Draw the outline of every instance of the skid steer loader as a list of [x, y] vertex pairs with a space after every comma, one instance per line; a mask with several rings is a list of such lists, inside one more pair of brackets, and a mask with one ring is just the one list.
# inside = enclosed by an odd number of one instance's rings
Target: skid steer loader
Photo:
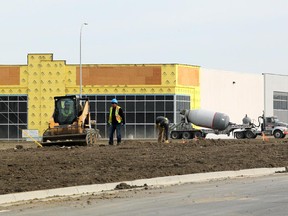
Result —
[[[96, 141], [99, 135], [99, 131], [94, 127], [96, 126], [95, 121], [91, 123], [89, 108], [89, 100], [80, 98], [74, 95], [75, 96], [60, 96], [54, 97], [54, 112], [49, 122], [49, 127], [43, 134], [41, 145], [45, 146], [58, 145], [64, 146], [79, 145], [91, 145], [96, 144]], [[81, 104], [82, 101], [85, 101], [83, 107]]]

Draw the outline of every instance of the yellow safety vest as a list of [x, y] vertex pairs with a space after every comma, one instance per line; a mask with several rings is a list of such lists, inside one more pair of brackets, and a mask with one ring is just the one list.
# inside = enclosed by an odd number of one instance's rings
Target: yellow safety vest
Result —
[[[115, 116], [118, 123], [121, 123], [122, 119], [120, 115], [119, 114], [119, 110], [121, 107], [120, 106], [116, 106], [115, 112]], [[112, 113], [113, 107], [111, 105], [110, 109], [109, 118], [108, 124], [109, 122], [111, 125], [112, 121]]]

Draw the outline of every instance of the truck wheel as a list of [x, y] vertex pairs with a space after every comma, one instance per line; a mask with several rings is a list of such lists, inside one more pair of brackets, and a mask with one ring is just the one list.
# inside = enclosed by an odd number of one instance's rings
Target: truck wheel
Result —
[[273, 134], [275, 138], [280, 139], [278, 138], [282, 138], [284, 134], [283, 133], [281, 130], [275, 130]]
[[246, 138], [248, 139], [252, 139], [256, 138], [256, 136], [253, 131], [249, 130], [248, 129], [245, 133]]
[[182, 138], [185, 139], [190, 139], [191, 137], [191, 133], [187, 131], [185, 131], [184, 133], [183, 131]]
[[245, 136], [244, 132], [235, 132], [235, 137], [238, 139], [244, 139], [245, 137]]
[[171, 134], [171, 138], [174, 139], [179, 139], [180, 137], [180, 133], [177, 131], [172, 131]]

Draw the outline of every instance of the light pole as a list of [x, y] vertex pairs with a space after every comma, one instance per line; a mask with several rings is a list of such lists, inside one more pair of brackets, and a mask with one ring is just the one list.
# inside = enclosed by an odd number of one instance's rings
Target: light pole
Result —
[[84, 23], [81, 25], [80, 32], [80, 98], [82, 98], [82, 29], [84, 25], [88, 25], [88, 23]]

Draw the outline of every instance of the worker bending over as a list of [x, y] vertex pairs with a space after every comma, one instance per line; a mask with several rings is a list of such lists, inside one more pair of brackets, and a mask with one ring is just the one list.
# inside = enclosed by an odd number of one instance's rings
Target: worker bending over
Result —
[[166, 117], [162, 116], [158, 116], [156, 119], [156, 125], [158, 132], [158, 143], [165, 142], [165, 143], [169, 143], [168, 139], [169, 135], [169, 119]]

